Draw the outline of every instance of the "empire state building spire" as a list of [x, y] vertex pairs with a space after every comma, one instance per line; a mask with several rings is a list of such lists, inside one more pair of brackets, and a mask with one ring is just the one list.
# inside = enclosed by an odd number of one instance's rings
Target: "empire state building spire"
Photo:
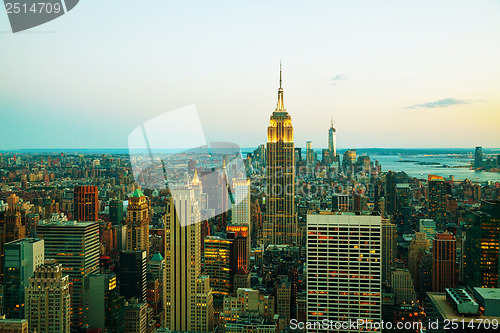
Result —
[[280, 61], [280, 84], [278, 92], [278, 101], [277, 106], [275, 112], [286, 112], [286, 110], [284, 106], [283, 94], [282, 83], [282, 65]]
[[265, 246], [272, 245], [290, 245], [297, 244], [297, 216], [295, 210], [295, 149], [293, 135], [293, 129], [291, 115], [285, 110], [283, 100], [282, 77], [281, 63], [280, 66], [280, 84], [278, 92], [278, 102], [275, 110], [271, 116], [267, 130], [266, 169], [267, 188], [266, 207], [266, 219], [263, 228], [263, 238]]

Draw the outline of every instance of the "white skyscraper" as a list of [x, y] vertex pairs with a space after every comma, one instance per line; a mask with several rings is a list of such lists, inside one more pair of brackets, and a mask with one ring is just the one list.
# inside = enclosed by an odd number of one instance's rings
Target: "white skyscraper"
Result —
[[250, 180], [245, 178], [240, 178], [238, 179], [232, 179], [232, 191], [234, 202], [237, 203], [233, 206], [232, 213], [232, 225], [250, 225]]
[[167, 204], [165, 235], [165, 258], [166, 280], [165, 286], [166, 300], [166, 327], [171, 330], [190, 331], [213, 331], [213, 300], [212, 291], [208, 279], [201, 275], [201, 234], [200, 211], [193, 188], [175, 189], [175, 196], [170, 199]]
[[326, 328], [318, 326], [307, 332], [361, 332], [363, 327], [359, 326], [355, 327], [348, 325], [349, 321], [354, 322], [361, 320], [368, 322], [381, 322], [381, 217], [373, 215], [364, 215], [356, 213], [322, 211], [307, 214], [307, 321], [319, 323], [326, 319], [333, 322], [346, 323], [344, 327], [339, 326]]
[[64, 275], [62, 265], [55, 263], [55, 260], [46, 260], [45, 264], [38, 266], [35, 270], [34, 276], [29, 279], [29, 286], [26, 290], [26, 317], [29, 322], [29, 332], [70, 333], [70, 281], [68, 275]]

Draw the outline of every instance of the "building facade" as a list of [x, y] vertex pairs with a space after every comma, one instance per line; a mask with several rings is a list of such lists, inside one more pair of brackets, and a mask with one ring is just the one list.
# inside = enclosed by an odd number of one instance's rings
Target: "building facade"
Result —
[[457, 261], [456, 252], [456, 239], [454, 235], [450, 233], [437, 233], [434, 238], [432, 244], [432, 292], [444, 292], [445, 288], [456, 287], [457, 268], [456, 259]]
[[127, 217], [126, 221], [127, 231], [127, 240], [126, 249], [129, 251], [146, 251], [147, 258], [149, 258], [149, 226], [150, 222], [149, 199], [137, 188], [129, 199], [129, 204], [127, 210]]
[[74, 219], [77, 221], [98, 221], [99, 206], [98, 193], [98, 189], [96, 185], [81, 186], [77, 185], [74, 189]]
[[64, 272], [61, 264], [56, 263], [54, 260], [48, 260], [42, 265], [38, 266], [35, 270], [34, 275], [29, 281], [29, 286], [27, 289], [26, 316], [29, 322], [29, 332], [66, 333], [70, 332], [70, 304], [70, 279]]
[[291, 245], [296, 243], [297, 235], [297, 217], [295, 211], [295, 173], [293, 128], [290, 114], [286, 111], [284, 104], [281, 74], [280, 69], [280, 86], [278, 92], [278, 101], [277, 106], [270, 118], [270, 123], [267, 132], [267, 147], [266, 151], [267, 161], [267, 192], [266, 203], [267, 207], [266, 226], [264, 231], [265, 245], [273, 244], [280, 245], [287, 244]]
[[[381, 259], [381, 217], [374, 215], [364, 215], [356, 213], [322, 211], [307, 214], [307, 321], [312, 322], [319, 322], [326, 319], [336, 322], [354, 320], [381, 321], [381, 276], [382, 272]], [[351, 330], [341, 331], [358, 332], [358, 327]]]
[[5, 250], [4, 281], [3, 286], [4, 290], [3, 301], [3, 311], [7, 319], [25, 319], [25, 289], [29, 284], [29, 279], [32, 277], [36, 267], [44, 263], [44, 240], [29, 238], [25, 238], [5, 244]]
[[54, 259], [57, 264], [62, 264], [63, 274], [69, 276], [71, 299], [71, 324], [73, 328], [77, 328], [81, 327], [84, 321], [83, 289], [85, 276], [97, 273], [99, 269], [99, 224], [94, 222], [60, 221], [39, 224], [37, 228], [37, 236], [45, 241], [45, 259]]

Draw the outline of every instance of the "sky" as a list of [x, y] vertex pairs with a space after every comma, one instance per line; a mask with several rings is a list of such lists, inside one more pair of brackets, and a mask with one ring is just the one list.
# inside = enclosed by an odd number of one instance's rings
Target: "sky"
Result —
[[339, 148], [395, 147], [400, 148], [500, 147], [500, 0], [382, 1], [257, 0], [253, 1], [129, 0], [108, 0], [104, 1], [82, 1], [71, 11], [58, 19], [23, 32], [12, 34], [5, 8], [0, 8], [0, 150], [47, 148], [127, 148], [129, 135], [136, 127], [164, 113], [195, 104], [206, 141], [229, 141], [244, 147], [254, 147], [265, 142], [269, 118], [276, 106], [279, 81], [279, 62], [283, 62], [283, 83], [285, 106], [292, 118], [296, 146], [303, 147], [309, 139], [315, 148], [326, 147], [328, 129], [333, 116], [337, 133]]

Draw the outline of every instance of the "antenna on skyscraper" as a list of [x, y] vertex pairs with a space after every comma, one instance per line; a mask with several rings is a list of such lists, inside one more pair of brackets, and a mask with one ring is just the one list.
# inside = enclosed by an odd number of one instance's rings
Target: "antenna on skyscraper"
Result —
[[280, 87], [279, 87], [281, 90], [282, 86], [282, 63], [280, 60]]

